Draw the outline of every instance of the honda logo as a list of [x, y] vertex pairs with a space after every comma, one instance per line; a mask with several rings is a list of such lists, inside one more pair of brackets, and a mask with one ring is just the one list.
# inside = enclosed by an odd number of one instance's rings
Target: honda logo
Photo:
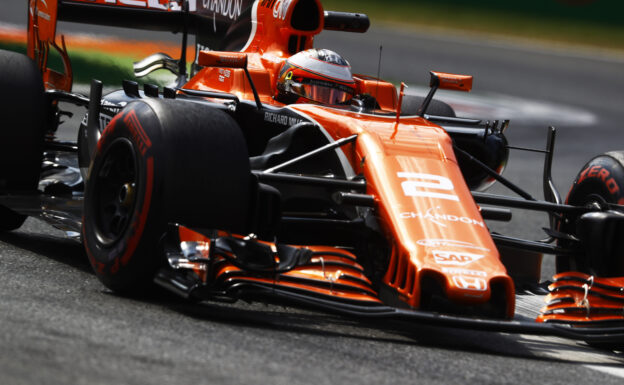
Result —
[[459, 276], [453, 276], [452, 279], [455, 286], [459, 288], [467, 290], [482, 291], [487, 291], [487, 284], [486, 280], [479, 278], [475, 277]]

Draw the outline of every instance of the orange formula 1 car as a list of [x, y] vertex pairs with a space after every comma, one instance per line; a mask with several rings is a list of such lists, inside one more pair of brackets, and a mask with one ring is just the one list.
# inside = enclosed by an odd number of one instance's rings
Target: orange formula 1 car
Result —
[[[29, 0], [28, 57], [8, 52], [0, 52], [2, 115], [5, 123], [0, 130], [0, 230], [14, 230], [30, 215], [44, 220], [82, 241], [94, 270], [104, 285], [117, 292], [129, 293], [149, 289], [153, 282], [190, 299], [224, 301], [247, 300], [286, 301], [358, 317], [383, 318], [496, 331], [550, 334], [616, 346], [624, 343], [624, 279], [613, 277], [624, 276], [624, 152], [607, 153], [592, 159], [578, 175], [564, 205], [550, 178], [555, 132], [550, 128], [545, 154], [544, 181], [545, 200], [537, 200], [501, 175], [509, 154], [504, 132], [509, 123], [456, 117], [451, 107], [432, 98], [437, 89], [471, 90], [472, 76], [431, 72], [431, 92], [424, 98], [406, 96], [392, 84], [366, 75], [352, 74], [348, 62], [336, 52], [314, 48], [314, 37], [324, 29], [364, 33], [370, 24], [366, 15], [325, 11], [319, 0], [238, 0], [216, 1], [108, 0]], [[64, 42], [56, 37], [56, 20], [181, 32], [183, 41], [180, 61], [158, 53], [134, 65], [138, 77], [164, 67], [179, 76], [176, 85], [169, 88], [125, 82], [121, 90], [102, 96], [102, 84], [94, 79], [89, 97], [71, 93], [72, 73]], [[490, 233], [485, 220], [511, 220], [510, 207], [550, 213], [547, 240], [536, 242]], [[54, 134], [62, 114], [58, 102], [77, 104], [88, 110], [73, 142], [59, 141]], [[543, 253], [557, 255], [559, 273], [548, 290], [538, 284], [533, 266]], [[480, 192], [498, 180], [519, 197], [507, 197]], [[47, 68], [50, 51], [57, 50], [65, 63], [63, 73]], [[186, 48], [188, 36], [195, 35], [197, 54], [187, 74]]]

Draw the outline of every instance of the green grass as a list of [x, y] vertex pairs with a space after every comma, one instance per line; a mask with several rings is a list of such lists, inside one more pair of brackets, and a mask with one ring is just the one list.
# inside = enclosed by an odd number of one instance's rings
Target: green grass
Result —
[[[171, 77], [165, 80], [167, 71], [157, 71], [144, 78], [138, 79], [134, 77], [132, 66], [134, 59], [128, 57], [116, 55], [115, 56], [93, 51], [73, 50], [68, 51], [71, 62], [74, 78], [74, 84], [90, 84], [91, 79], [97, 79], [103, 82], [104, 86], [121, 87], [122, 80], [134, 80], [142, 84], [149, 83], [163, 85], [174, 79]], [[63, 68], [61, 57], [55, 52], [51, 52], [49, 60], [49, 67], [57, 71], [62, 72]], [[10, 50], [26, 54], [26, 45], [0, 42], [0, 49]]]
[[355, 11], [369, 14], [372, 24], [381, 23], [389, 23], [406, 27], [436, 27], [461, 30], [539, 40], [592, 46], [611, 49], [624, 49], [624, 18], [624, 0], [597, 0], [585, 6], [577, 6], [563, 5], [564, 0], [538, 0], [528, 0], [518, 2], [483, 0], [477, 1], [441, 0], [434, 1], [416, 0], [388, 0], [384, 1], [364, 0], [323, 0], [324, 9], [342, 11]]

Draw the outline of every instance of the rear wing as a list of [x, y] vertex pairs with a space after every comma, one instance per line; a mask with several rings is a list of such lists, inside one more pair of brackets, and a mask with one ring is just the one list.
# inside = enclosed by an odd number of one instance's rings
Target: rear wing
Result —
[[[71, 87], [71, 67], [63, 38], [56, 40], [56, 25], [58, 20], [80, 23], [178, 33], [182, 34], [184, 43], [188, 35], [195, 35], [197, 53], [201, 50], [241, 51], [260, 50], [270, 45], [280, 44], [285, 52], [292, 54], [311, 47], [313, 37], [323, 29], [354, 32], [365, 32], [370, 24], [368, 17], [362, 14], [324, 11], [319, 0], [29, 0], [28, 19], [28, 55], [35, 60], [44, 75], [46, 87], [69, 91]], [[47, 68], [47, 57], [51, 48], [58, 50], [64, 61], [65, 73], [61, 74]]]

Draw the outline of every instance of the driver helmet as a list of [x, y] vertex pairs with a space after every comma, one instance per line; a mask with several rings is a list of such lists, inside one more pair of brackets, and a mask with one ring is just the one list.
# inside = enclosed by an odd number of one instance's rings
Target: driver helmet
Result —
[[356, 91], [356, 86], [351, 73], [351, 68], [348, 62], [335, 52], [325, 49], [309, 49], [298, 53], [287, 59], [281, 68], [277, 82], [277, 100], [285, 104], [298, 103], [315, 103], [336, 105], [349, 103]]

